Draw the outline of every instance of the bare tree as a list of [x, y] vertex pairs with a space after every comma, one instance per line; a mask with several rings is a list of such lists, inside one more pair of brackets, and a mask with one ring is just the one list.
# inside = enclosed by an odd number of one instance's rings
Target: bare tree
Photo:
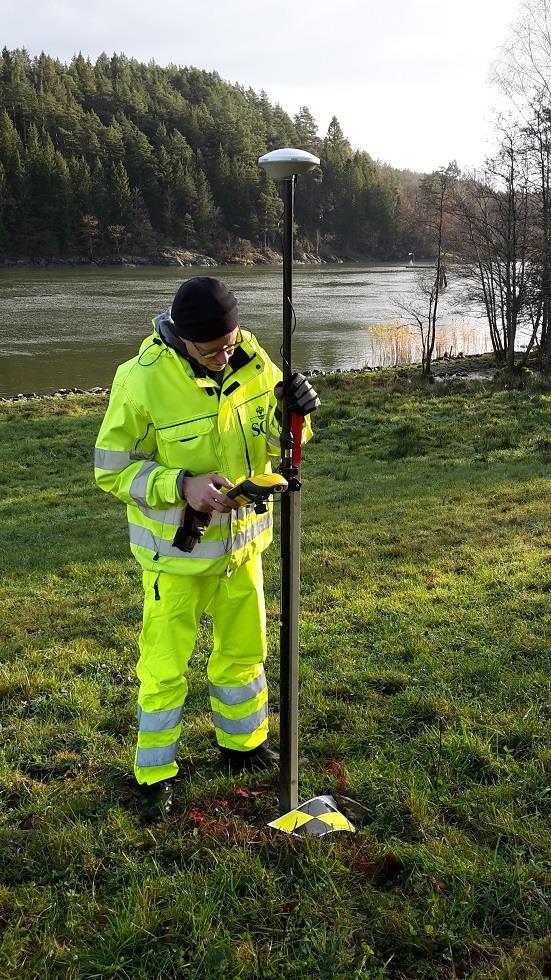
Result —
[[461, 273], [468, 283], [468, 299], [482, 304], [487, 317], [492, 345], [496, 356], [511, 370], [518, 366], [515, 359], [519, 333], [523, 329], [531, 327], [531, 335], [520, 358], [524, 363], [535, 342], [539, 325], [534, 294], [535, 268], [530, 259], [533, 221], [529, 162], [524, 133], [517, 125], [502, 128], [500, 148], [496, 155], [487, 161], [483, 171], [456, 185], [455, 199], [457, 211], [462, 220], [462, 232], [457, 250], [462, 260]]
[[532, 343], [539, 342], [542, 366], [547, 372], [551, 372], [551, 42], [551, 6], [549, 0], [524, 0], [520, 7], [520, 18], [512, 28], [494, 68], [494, 81], [507, 97], [523, 134], [528, 163], [531, 204], [531, 238], [529, 251], [531, 300]]
[[519, 6], [520, 16], [511, 28], [497, 60], [493, 66], [493, 81], [506, 96], [520, 119], [528, 122], [532, 114], [532, 108], [536, 101], [547, 105], [551, 104], [551, 12], [549, 0], [523, 0]]
[[124, 240], [125, 232], [125, 226], [120, 224], [112, 224], [107, 227], [109, 238], [113, 244], [117, 255], [120, 254], [122, 244]]
[[427, 276], [420, 269], [417, 273], [417, 280], [413, 294], [406, 300], [398, 299], [394, 304], [396, 311], [404, 322], [418, 331], [421, 342], [422, 370], [423, 376], [428, 377], [431, 372], [432, 358], [435, 346], [439, 288], [433, 275]]
[[95, 250], [97, 242], [100, 236], [99, 222], [97, 217], [92, 214], [84, 214], [80, 223], [80, 237], [87, 251], [89, 258], [93, 261], [95, 254]]
[[533, 116], [524, 130], [525, 140], [531, 166], [530, 182], [531, 204], [531, 230], [529, 255], [531, 271], [531, 310], [534, 341], [538, 340], [541, 364], [546, 373], [551, 372], [551, 108], [539, 105], [533, 107]]
[[458, 175], [456, 163], [450, 163], [447, 168], [439, 170], [423, 178], [417, 203], [418, 222], [423, 224], [434, 251], [435, 261], [434, 268], [428, 276], [425, 270], [419, 273], [415, 292], [410, 301], [398, 301], [395, 305], [402, 319], [411, 324], [419, 330], [422, 348], [422, 374], [427, 378], [430, 374], [435, 345], [440, 295], [447, 286], [447, 271], [445, 265], [445, 240], [448, 227], [447, 219], [452, 195], [452, 189]]

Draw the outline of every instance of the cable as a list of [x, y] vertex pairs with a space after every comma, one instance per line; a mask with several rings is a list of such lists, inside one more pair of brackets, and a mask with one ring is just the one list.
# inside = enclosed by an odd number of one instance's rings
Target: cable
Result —
[[[297, 319], [295, 310], [293, 305], [287, 294], [287, 291], [285, 290], [286, 299], [291, 309], [293, 318], [293, 324], [291, 330], [291, 336], [293, 336], [295, 332], [297, 324]], [[291, 372], [292, 367], [288, 360], [284, 357], [283, 350], [283, 341], [280, 350], [280, 354], [282, 361], [287, 367]]]
[[161, 348], [158, 353], [154, 360], [146, 361], [142, 361], [142, 359], [147, 353], [150, 350], [154, 347], [157, 347], [159, 342], [158, 343], [156, 339], [144, 349], [139, 356], [138, 361], [138, 365], [148, 367], [153, 365], [165, 351], [165, 348]]
[[[287, 282], [284, 249], [284, 241], [281, 229], [281, 217], [277, 228], [283, 259], [283, 281], [284, 297], [290, 308], [292, 313], [292, 317], [291, 338], [294, 334], [297, 326], [297, 318], [295, 309], [289, 295], [289, 283]], [[287, 367], [291, 373], [292, 368], [289, 362], [284, 356], [283, 343], [279, 350], [283, 365]], [[295, 174], [292, 179], [294, 186], [296, 186], [297, 178]], [[291, 254], [291, 265], [294, 257]]]

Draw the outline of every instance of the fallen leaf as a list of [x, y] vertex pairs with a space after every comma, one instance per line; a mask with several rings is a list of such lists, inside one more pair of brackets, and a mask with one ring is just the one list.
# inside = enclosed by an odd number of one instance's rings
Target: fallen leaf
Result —
[[222, 799], [214, 799], [211, 804], [214, 809], [219, 809], [228, 810], [230, 806], [229, 801]]
[[392, 884], [397, 878], [403, 869], [403, 863], [395, 856], [393, 852], [388, 852], [381, 861], [377, 871], [376, 879], [379, 884]]
[[193, 823], [197, 825], [203, 825], [213, 820], [205, 812], [197, 808], [193, 808], [188, 811], [187, 818]]
[[348, 781], [345, 767], [342, 761], [334, 757], [332, 757], [328, 765], [327, 769], [337, 780], [337, 786], [339, 793], [343, 794], [347, 792], [348, 788]]
[[41, 822], [39, 817], [35, 815], [30, 815], [22, 820], [19, 825], [21, 829], [28, 830], [37, 829], [35, 828], [39, 827]]
[[288, 900], [282, 903], [281, 908], [284, 913], [289, 913], [293, 911], [299, 904], [299, 899], [295, 900]]
[[359, 871], [363, 873], [369, 873], [373, 872], [375, 865], [374, 861], [364, 857], [360, 856], [354, 860], [354, 867]]

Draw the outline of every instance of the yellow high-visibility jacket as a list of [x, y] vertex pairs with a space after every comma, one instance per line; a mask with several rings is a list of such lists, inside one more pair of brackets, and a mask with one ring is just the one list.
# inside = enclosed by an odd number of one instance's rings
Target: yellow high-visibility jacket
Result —
[[[138, 356], [119, 366], [113, 382], [109, 405], [98, 435], [95, 454], [95, 478], [100, 487], [126, 503], [131, 551], [145, 570], [169, 572], [173, 574], [215, 574], [230, 571], [263, 551], [272, 541], [272, 513], [257, 514], [253, 508], [241, 508], [226, 514], [213, 513], [208, 529], [190, 554], [178, 550], [172, 543], [186, 504], [178, 492], [178, 477], [183, 469], [195, 477], [216, 471], [235, 484], [248, 476], [271, 471], [270, 458], [279, 457], [280, 446], [274, 387], [282, 375], [252, 335], [245, 331], [243, 347], [237, 348], [226, 367], [220, 387], [210, 376], [196, 376], [191, 364], [161, 339], [155, 319], [153, 333], [143, 341]], [[309, 439], [312, 431], [307, 420], [302, 441]]]

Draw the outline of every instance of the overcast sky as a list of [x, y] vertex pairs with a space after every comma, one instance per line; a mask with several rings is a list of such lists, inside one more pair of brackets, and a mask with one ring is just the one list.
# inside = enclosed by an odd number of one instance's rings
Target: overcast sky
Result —
[[161, 3], [147, 0], [0, 0], [1, 41], [9, 48], [26, 47], [32, 56], [43, 51], [65, 61], [78, 51], [95, 59], [100, 52], [123, 52], [139, 60], [216, 70], [224, 79], [267, 92], [271, 101], [278, 101], [292, 115], [304, 104], [312, 110], [323, 136], [334, 113], [352, 144], [368, 151], [375, 158], [399, 167], [429, 171], [455, 158], [463, 168], [479, 164], [488, 150], [496, 94], [488, 85], [488, 71], [510, 23], [516, 19], [519, 0], [318, 0], [278, 0], [165, 0]]

